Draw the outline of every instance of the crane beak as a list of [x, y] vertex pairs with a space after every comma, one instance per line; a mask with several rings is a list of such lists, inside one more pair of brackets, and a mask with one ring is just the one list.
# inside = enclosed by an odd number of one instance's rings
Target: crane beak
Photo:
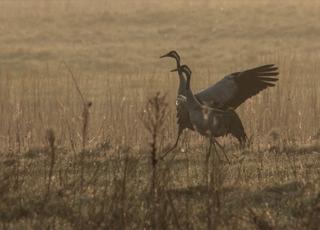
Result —
[[169, 57], [169, 55], [167, 54], [160, 56], [160, 58]]
[[174, 69], [173, 69], [169, 72], [174, 72], [178, 71], [178, 68]]

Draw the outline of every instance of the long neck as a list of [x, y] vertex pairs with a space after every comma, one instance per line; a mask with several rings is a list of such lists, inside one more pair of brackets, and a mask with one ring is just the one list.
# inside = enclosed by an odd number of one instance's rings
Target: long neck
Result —
[[[187, 81], [185, 77], [182, 73], [183, 72], [179, 71], [178, 72], [179, 78], [179, 82], [178, 95], [185, 95], [186, 93], [186, 87]], [[180, 63], [177, 59], [177, 69], [179, 70], [180, 68]]]
[[180, 58], [178, 57], [174, 57], [175, 61], [176, 59], [177, 69], [179, 69], [181, 65], [180, 62]]
[[187, 76], [186, 85], [186, 95], [185, 95], [187, 98], [187, 106], [194, 108], [198, 108], [198, 107], [200, 108], [201, 106], [197, 99], [195, 97], [190, 86], [191, 76], [189, 75]]

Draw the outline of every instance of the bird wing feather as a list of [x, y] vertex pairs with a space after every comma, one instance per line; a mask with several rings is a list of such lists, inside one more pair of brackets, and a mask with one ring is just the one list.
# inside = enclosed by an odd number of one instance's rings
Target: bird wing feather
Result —
[[212, 107], [216, 107], [225, 109], [230, 107], [235, 109], [236, 108], [249, 98], [257, 94], [261, 91], [269, 87], [273, 87], [278, 79], [276, 76], [278, 75], [278, 69], [274, 64], [269, 64], [250, 69], [240, 72], [236, 72], [228, 75], [224, 77], [224, 78], [208, 88], [201, 91], [195, 95], [202, 103]]

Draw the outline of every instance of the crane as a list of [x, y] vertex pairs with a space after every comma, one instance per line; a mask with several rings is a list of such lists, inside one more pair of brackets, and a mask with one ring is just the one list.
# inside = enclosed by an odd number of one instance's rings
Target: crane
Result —
[[[231, 109], [222, 109], [210, 107], [206, 105], [201, 104], [198, 100], [194, 95], [192, 91], [190, 86], [191, 76], [192, 73], [190, 69], [187, 65], [182, 65], [178, 68], [171, 71], [178, 71], [179, 75], [186, 77], [185, 95], [178, 95], [177, 99], [180, 103], [184, 105], [188, 112], [189, 116], [193, 129], [203, 136], [208, 137], [210, 141], [210, 145], [209, 152], [210, 153], [211, 144], [215, 145], [216, 143], [221, 150], [222, 150], [226, 158], [230, 164], [230, 162], [223, 148], [215, 138], [216, 137], [227, 135], [230, 128], [233, 124], [234, 117], [236, 113]], [[207, 159], [209, 156], [207, 154]]]
[[[234, 113], [231, 117], [232, 121], [229, 129], [226, 134], [230, 134], [237, 138], [241, 146], [245, 144], [247, 137], [240, 118], [234, 110], [247, 99], [255, 95], [266, 88], [274, 86], [278, 78], [274, 77], [278, 75], [277, 68], [274, 64], [269, 64], [246, 70], [229, 74], [215, 84], [206, 89], [203, 90], [194, 95], [200, 104], [221, 109], [233, 108], [230, 113]], [[177, 145], [182, 131], [187, 128], [193, 130], [194, 129], [190, 121], [189, 115], [185, 106], [176, 99], [178, 124], [178, 133], [175, 144], [165, 154], [173, 150]], [[185, 88], [187, 81], [184, 75], [179, 74], [179, 82], [178, 95], [185, 95]], [[177, 65], [177, 70], [181, 66], [180, 61], [180, 57], [177, 52], [173, 50], [166, 54], [161, 56], [160, 58], [168, 57], [175, 58]]]

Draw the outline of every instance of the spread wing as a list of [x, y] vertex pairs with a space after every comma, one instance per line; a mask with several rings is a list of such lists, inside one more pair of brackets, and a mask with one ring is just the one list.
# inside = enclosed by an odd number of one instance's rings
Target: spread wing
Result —
[[206, 89], [201, 91], [195, 95], [201, 103], [214, 107], [223, 108], [229, 108], [231, 107], [235, 109], [245, 101], [249, 98], [257, 94], [261, 91], [269, 87], [273, 87], [278, 79], [278, 69], [274, 64], [269, 64], [258, 67], [240, 72], [236, 72], [228, 75], [218, 82], [212, 86]]

